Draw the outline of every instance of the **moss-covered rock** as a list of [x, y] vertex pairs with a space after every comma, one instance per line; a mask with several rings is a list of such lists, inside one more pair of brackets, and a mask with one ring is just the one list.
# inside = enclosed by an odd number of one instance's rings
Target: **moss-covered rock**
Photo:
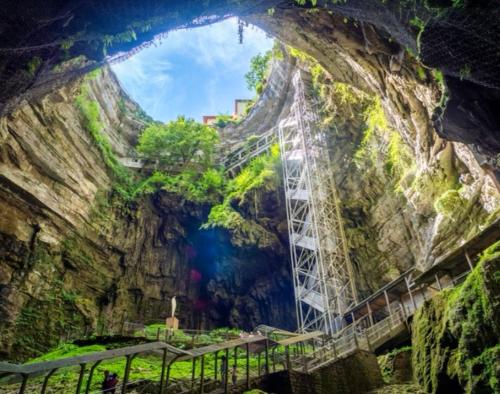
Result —
[[413, 367], [417, 381], [427, 392], [436, 393], [454, 392], [479, 393], [499, 392], [500, 388], [500, 370], [498, 363], [500, 356], [500, 348], [498, 344], [500, 335], [500, 279], [498, 273], [498, 268], [500, 261], [500, 240], [484, 252], [478, 264], [463, 284], [456, 288], [443, 291], [425, 304], [414, 316], [412, 341], [413, 347]]
[[388, 384], [403, 383], [408, 382], [412, 380], [411, 355], [411, 346], [405, 346], [400, 348], [395, 349], [388, 353], [380, 356], [377, 358], [381, 371], [384, 382]]

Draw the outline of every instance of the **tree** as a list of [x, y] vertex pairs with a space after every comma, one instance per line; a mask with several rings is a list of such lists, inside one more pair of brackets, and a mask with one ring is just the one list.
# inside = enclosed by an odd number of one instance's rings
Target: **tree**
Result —
[[174, 166], [182, 170], [190, 168], [200, 170], [205, 170], [213, 164], [215, 147], [219, 140], [217, 131], [210, 127], [199, 123], [194, 120], [180, 116], [175, 120], [165, 124], [157, 123], [152, 124], [145, 129], [140, 136], [137, 151], [143, 155], [146, 159], [157, 160], [163, 165]]
[[265, 79], [268, 67], [268, 64], [272, 56], [272, 51], [267, 51], [264, 55], [258, 54], [251, 59], [250, 64], [250, 71], [245, 74], [245, 80], [247, 84], [248, 89], [259, 91], [258, 87], [261, 86], [261, 90]]

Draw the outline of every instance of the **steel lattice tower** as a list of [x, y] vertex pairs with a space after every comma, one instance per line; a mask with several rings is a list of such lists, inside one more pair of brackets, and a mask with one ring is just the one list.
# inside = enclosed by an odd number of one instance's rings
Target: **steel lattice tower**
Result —
[[356, 303], [357, 297], [353, 279], [353, 272], [342, 222], [338, 197], [332, 171], [325, 137], [318, 126], [318, 119], [306, 100], [303, 81], [299, 70], [293, 78], [295, 98], [290, 117], [279, 123], [279, 139], [284, 176], [288, 225], [298, 324], [300, 332], [319, 330], [329, 333], [335, 333], [342, 325], [342, 318], [345, 312]]

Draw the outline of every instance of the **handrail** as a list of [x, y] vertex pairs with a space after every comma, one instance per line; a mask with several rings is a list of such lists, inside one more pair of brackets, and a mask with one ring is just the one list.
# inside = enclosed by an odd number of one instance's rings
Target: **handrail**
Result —
[[157, 350], [166, 350], [178, 356], [190, 353], [174, 347], [164, 342], [153, 342], [146, 344], [138, 345], [92, 353], [86, 355], [64, 358], [56, 360], [41, 362], [30, 364], [15, 364], [4, 362], [0, 362], [0, 373], [4, 372], [12, 374], [18, 374], [31, 375], [56, 369], [77, 366], [90, 363], [119, 357], [128, 356], [140, 353]]

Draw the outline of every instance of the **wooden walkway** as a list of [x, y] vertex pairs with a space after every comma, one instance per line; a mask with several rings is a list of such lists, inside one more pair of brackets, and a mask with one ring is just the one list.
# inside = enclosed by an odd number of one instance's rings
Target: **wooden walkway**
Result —
[[[309, 373], [350, 355], [359, 350], [374, 352], [395, 338], [408, 332], [408, 322], [418, 307], [440, 290], [460, 284], [473, 268], [476, 256], [488, 246], [500, 239], [500, 219], [441, 259], [430, 269], [424, 273], [411, 269], [349, 310], [343, 320], [343, 328], [332, 337], [328, 337], [321, 332], [297, 334], [267, 326], [260, 326], [256, 329], [266, 335], [251, 335], [189, 350], [182, 350], [160, 341], [52, 361], [21, 365], [0, 362], [0, 385], [19, 383], [18, 393], [27, 393], [29, 380], [43, 376], [36, 389], [29, 387], [29, 392], [45, 393], [50, 384], [50, 378], [61, 370], [73, 367], [78, 370], [78, 379], [74, 391], [78, 394], [91, 392], [92, 380], [96, 368], [102, 361], [124, 357], [126, 361], [124, 373], [119, 391], [123, 394], [127, 392], [132, 384], [140, 384], [140, 382], [129, 382], [129, 376], [134, 358], [140, 354], [155, 354], [163, 360], [158, 383], [158, 393], [230, 393], [229, 368], [225, 368], [223, 377], [217, 364], [224, 357], [228, 367], [231, 356], [236, 365], [239, 351], [245, 351], [245, 377], [237, 381], [237, 387], [250, 388], [264, 376], [282, 370], [294, 370]], [[170, 371], [177, 361], [192, 360], [192, 374], [190, 379], [174, 381], [170, 379]], [[214, 376], [205, 376], [205, 359], [210, 355], [214, 362]], [[257, 366], [251, 366], [250, 355], [258, 358]]]

